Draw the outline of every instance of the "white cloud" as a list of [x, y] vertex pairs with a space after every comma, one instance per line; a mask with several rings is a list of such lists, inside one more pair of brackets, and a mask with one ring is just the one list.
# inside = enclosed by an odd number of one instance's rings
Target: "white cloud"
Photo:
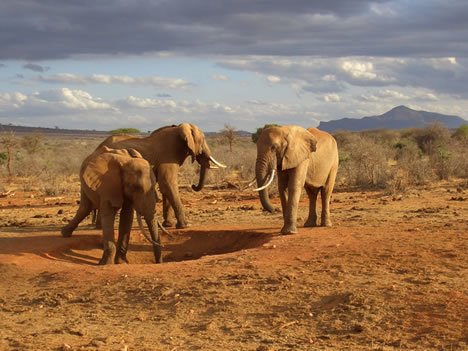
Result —
[[168, 109], [174, 111], [177, 109], [177, 103], [172, 100], [162, 100], [145, 98], [141, 98], [130, 96], [121, 103], [125, 104], [129, 107], [145, 109], [156, 108], [161, 108]]
[[355, 84], [374, 82], [379, 83], [390, 83], [395, 81], [395, 78], [388, 77], [382, 72], [377, 72], [374, 66], [374, 63], [369, 61], [351, 60], [345, 60], [342, 62], [341, 67], [342, 71], [351, 78], [351, 82]]
[[265, 78], [269, 81], [267, 82], [274, 83], [279, 83], [281, 82], [281, 78], [277, 76], [270, 75]]
[[341, 100], [340, 96], [336, 94], [328, 94], [322, 97], [323, 101], [328, 103], [331, 102], [340, 102]]
[[410, 99], [410, 97], [398, 91], [394, 90], [386, 89], [382, 89], [384, 90], [379, 90], [377, 93], [378, 96], [384, 99], [386, 98], [393, 99], [397, 99], [406, 100]]
[[187, 89], [193, 85], [184, 79], [176, 78], [150, 77], [137, 77], [96, 74], [88, 75], [78, 75], [67, 73], [60, 73], [53, 75], [41, 75], [38, 79], [42, 82], [57, 84], [84, 85], [91, 84], [104, 84], [108, 85], [113, 84], [130, 85], [151, 86], [159, 88], [176, 89]]
[[211, 77], [213, 80], [222, 81], [228, 81], [229, 79], [229, 77], [225, 75], [221, 74], [214, 74], [216, 75], [211, 75]]
[[34, 92], [29, 95], [25, 95], [21, 93], [3, 94], [0, 95], [0, 117], [8, 117], [10, 114], [14, 116], [32, 116], [57, 115], [80, 112], [98, 110], [112, 110], [113, 108], [108, 102], [104, 102], [102, 99], [93, 97], [87, 92], [80, 90], [73, 90], [66, 88], [52, 90], [39, 92]]

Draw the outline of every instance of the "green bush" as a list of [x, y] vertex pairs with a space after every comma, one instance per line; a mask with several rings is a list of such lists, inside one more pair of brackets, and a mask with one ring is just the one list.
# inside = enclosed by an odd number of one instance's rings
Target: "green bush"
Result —
[[452, 136], [453, 137], [459, 139], [468, 139], [468, 124], [464, 124], [457, 129]]
[[5, 152], [0, 152], [0, 165], [1, 165], [5, 164], [8, 158], [8, 154]]
[[140, 130], [133, 128], [117, 128], [119, 129], [115, 129], [108, 132], [113, 135], [124, 134], [139, 134], [140, 132]]

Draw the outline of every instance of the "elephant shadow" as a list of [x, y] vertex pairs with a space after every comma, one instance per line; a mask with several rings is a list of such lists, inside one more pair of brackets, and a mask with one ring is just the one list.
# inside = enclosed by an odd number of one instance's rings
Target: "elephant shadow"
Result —
[[19, 227], [3, 228], [0, 232], [0, 256], [5, 255], [15, 256], [36, 255], [48, 259], [81, 264], [85, 263], [90, 264], [95, 264], [98, 260], [98, 256], [94, 257], [94, 255], [85, 253], [88, 249], [102, 255], [102, 235], [94, 230], [86, 228], [81, 228], [70, 238], [63, 238], [60, 234], [60, 227], [54, 226], [42, 226], [40, 227]]
[[[52, 227], [28, 228], [8, 228], [8, 234], [3, 236], [0, 230], [0, 256], [5, 255], [20, 256], [29, 254], [52, 260], [78, 264], [97, 265], [102, 255], [103, 240], [100, 232], [90, 227], [82, 227], [77, 229], [73, 236], [66, 238], [61, 237], [59, 227]], [[198, 228], [193, 230], [184, 229], [168, 237], [166, 234], [162, 233], [163, 255], [163, 262], [173, 262], [195, 260], [208, 255], [219, 255], [259, 247], [270, 241], [273, 236], [270, 231], [254, 230], [205, 230]], [[133, 232], [127, 256], [130, 264], [154, 264], [154, 258], [152, 246], [139, 236], [135, 227]]]

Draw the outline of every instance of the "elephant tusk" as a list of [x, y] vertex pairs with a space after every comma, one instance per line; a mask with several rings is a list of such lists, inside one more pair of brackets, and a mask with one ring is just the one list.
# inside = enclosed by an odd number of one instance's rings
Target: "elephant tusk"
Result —
[[256, 180], [255, 176], [252, 181], [248, 183], [247, 187], [251, 187], [255, 182]]
[[168, 237], [173, 238], [175, 237], [167, 231], [167, 230], [158, 219], [157, 221], [158, 225], [160, 228]]
[[158, 243], [151, 239], [144, 228], [141, 218], [140, 214], [138, 212], [137, 214], [137, 220], [141, 230], [146, 239], [152, 244], [158, 246], [162, 248], [164, 248], [164, 246], [159, 243]]
[[275, 174], [275, 169], [273, 169], [269, 178], [266, 184], [258, 188], [254, 189], [254, 191], [259, 191], [263, 190], [269, 186], [272, 182], [274, 178]]
[[244, 190], [251, 187], [254, 183], [256, 180], [255, 176], [254, 179], [247, 184], [247, 185], [242, 188], [242, 190]]
[[[227, 168], [227, 166], [223, 164], [222, 164], [214, 159], [211, 155], [209, 158], [211, 162], [213, 162], [217, 167], [222, 168]], [[210, 167], [211, 169], [211, 166]]]

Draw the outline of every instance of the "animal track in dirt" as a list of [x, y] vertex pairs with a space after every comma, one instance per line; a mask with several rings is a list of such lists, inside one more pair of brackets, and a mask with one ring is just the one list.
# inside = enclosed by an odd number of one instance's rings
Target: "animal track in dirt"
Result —
[[[169, 237], [163, 234], [161, 239], [163, 246], [163, 262], [175, 262], [199, 259], [204, 256], [230, 253], [262, 246], [270, 240], [272, 235], [260, 231], [230, 230], [208, 230], [190, 229], [178, 230]], [[79, 234], [69, 238], [63, 238], [63, 244], [50, 251], [45, 250], [41, 255], [54, 259], [78, 263], [97, 264], [102, 254], [102, 239], [100, 235]], [[134, 230], [131, 239], [127, 256], [130, 264], [154, 264], [154, 258], [151, 245], [144, 239], [140, 232]]]

